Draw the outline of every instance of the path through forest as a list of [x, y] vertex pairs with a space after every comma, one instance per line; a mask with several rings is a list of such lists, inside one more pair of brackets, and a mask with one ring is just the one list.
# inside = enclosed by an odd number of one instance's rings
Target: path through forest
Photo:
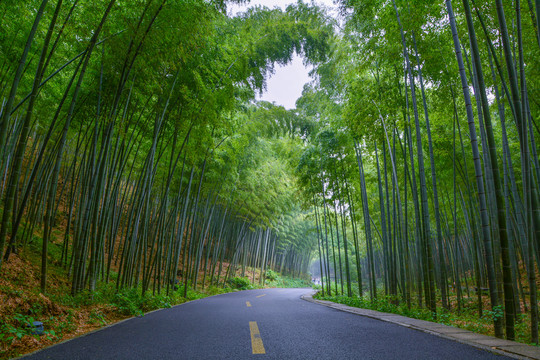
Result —
[[333, 309], [302, 300], [301, 296], [311, 291], [308, 289], [261, 289], [224, 294], [191, 302], [169, 309], [159, 310], [141, 317], [136, 317], [82, 337], [49, 348], [30, 355], [27, 359], [231, 359], [247, 359], [255, 356], [273, 359], [482, 359], [503, 359], [504, 357], [460, 343], [394, 324]]

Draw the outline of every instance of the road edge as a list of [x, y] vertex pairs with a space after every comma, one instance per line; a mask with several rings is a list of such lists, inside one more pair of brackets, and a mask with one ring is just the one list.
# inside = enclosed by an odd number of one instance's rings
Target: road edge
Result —
[[338, 310], [387, 322], [427, 333], [454, 341], [497, 354], [507, 356], [516, 359], [529, 359], [540, 360], [540, 348], [529, 345], [475, 333], [470, 331], [432, 322], [410, 318], [400, 315], [353, 307], [333, 302], [314, 299], [313, 295], [317, 292], [313, 291], [301, 296], [303, 300], [328, 307]]
[[[136, 318], [140, 318], [153, 313], [164, 310], [170, 309], [190, 303], [201, 300], [228, 294], [235, 291], [229, 292], [207, 296], [205, 297], [191, 300], [169, 307], [165, 307], [157, 309], [147, 312], [142, 315], [138, 315], [127, 318], [104, 326], [90, 331], [75, 337], [58, 342], [51, 345], [34, 351], [29, 353], [24, 354], [14, 358], [9, 359], [12, 360], [17, 360], [25, 358], [50, 348], [67, 343], [76, 339], [78, 339], [95, 333], [131, 320]], [[242, 290], [245, 291], [250, 291], [248, 290]]]

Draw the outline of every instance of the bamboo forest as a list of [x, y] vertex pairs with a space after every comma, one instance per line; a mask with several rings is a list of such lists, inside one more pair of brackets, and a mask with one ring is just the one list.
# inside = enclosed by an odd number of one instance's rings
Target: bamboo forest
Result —
[[[46, 306], [64, 306], [68, 301], [89, 304], [108, 293], [118, 305], [120, 296], [162, 300], [151, 309], [170, 306], [173, 297], [188, 299], [191, 294], [273, 286], [311, 287], [313, 279], [319, 298], [346, 303], [378, 304], [428, 314], [430, 321], [444, 321], [451, 313], [468, 314], [470, 323], [487, 318], [488, 334], [538, 345], [540, 228], [540, 0], [333, 0], [334, 7], [306, 0], [279, 7], [249, 5], [250, 0], [4, 0], [0, 2], [0, 292], [0, 332], [13, 332], [17, 317], [44, 314]], [[311, 75], [293, 109], [259, 98], [267, 89], [269, 77], [298, 54]], [[0, 337], [4, 352], [22, 338], [17, 335]], [[24, 283], [35, 285], [26, 296], [15, 288]]]

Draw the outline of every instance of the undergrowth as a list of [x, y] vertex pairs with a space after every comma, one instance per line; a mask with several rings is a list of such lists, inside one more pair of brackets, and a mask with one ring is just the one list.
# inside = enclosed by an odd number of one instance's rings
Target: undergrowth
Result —
[[264, 274], [264, 285], [259, 282], [253, 282], [248, 276], [240, 277], [240, 276], [232, 278], [227, 281], [227, 285], [234, 290], [245, 290], [267, 288], [298, 288], [311, 287], [312, 283], [306, 279], [295, 278], [283, 275], [273, 270], [266, 270]]
[[266, 287], [287, 288], [299, 288], [310, 287], [312, 286], [311, 281], [305, 279], [295, 278], [288, 276], [286, 276], [272, 270], [267, 270], [265, 275], [266, 279], [265, 283]]

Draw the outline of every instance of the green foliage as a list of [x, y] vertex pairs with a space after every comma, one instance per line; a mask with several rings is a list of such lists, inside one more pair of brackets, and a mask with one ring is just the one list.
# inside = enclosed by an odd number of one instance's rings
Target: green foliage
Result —
[[285, 276], [280, 279], [282, 280], [277, 282], [276, 287], [289, 288], [300, 288], [311, 287], [311, 283], [309, 280]]
[[90, 313], [89, 318], [90, 318], [89, 323], [93, 324], [97, 324], [102, 326], [107, 325], [106, 317], [101, 310], [97, 309], [95, 310], [94, 310]]
[[277, 281], [279, 277], [278, 273], [272, 270], [267, 270], [265, 273], [265, 278], [269, 281]]
[[427, 320], [429, 321], [433, 320], [433, 315], [429, 310], [421, 308], [413, 308], [409, 309], [402, 301], [398, 306], [395, 300], [392, 296], [381, 296], [371, 301], [365, 298], [341, 296], [342, 295], [332, 296], [324, 296], [319, 292], [315, 297], [321, 300], [331, 301], [349, 306], [374, 310], [382, 312], [392, 313], [423, 320]]
[[[169, 295], [161, 294], [153, 294], [149, 293], [142, 296], [141, 289], [134, 288], [122, 290], [113, 295], [112, 299], [110, 299], [110, 303], [118, 309], [122, 314], [127, 315], [143, 316], [147, 312], [163, 308], [169, 308], [175, 305], [189, 301], [203, 298], [214, 294], [212, 290], [203, 292], [201, 291], [196, 291], [191, 288], [188, 288], [186, 298], [183, 297], [185, 287], [181, 286]], [[218, 291], [214, 289], [214, 293], [223, 293], [227, 290]]]
[[[31, 189], [52, 173], [55, 178], [50, 184], [62, 183], [58, 193], [62, 199], [52, 201], [57, 192], [50, 187], [51, 200], [31, 196], [21, 210], [37, 201], [61, 204], [88, 183], [72, 183], [75, 168], [83, 174], [95, 165], [107, 179], [96, 173], [93, 186], [100, 186], [99, 191], [86, 194], [88, 203], [98, 204], [95, 214], [108, 214], [114, 196], [122, 199], [122, 207], [134, 209], [138, 199], [148, 199], [147, 204], [165, 203], [164, 210], [144, 212], [145, 216], [173, 216], [173, 203], [184, 205], [188, 179], [165, 164], [184, 157], [186, 167], [201, 179], [200, 202], [215, 196], [214, 204], [230, 204], [227, 211], [239, 220], [249, 222], [251, 228], [274, 226], [283, 216], [300, 208], [294, 168], [305, 138], [314, 130], [315, 122], [299, 113], [266, 103], [249, 106], [247, 102], [254, 99], [255, 92], [264, 90], [267, 77], [277, 65], [287, 64], [295, 53], [303, 55], [306, 63], [315, 65], [326, 61], [334, 31], [333, 24], [319, 7], [301, 1], [284, 10], [255, 7], [235, 17], [226, 16], [226, 1], [187, 0], [166, 2], [117, 2], [108, 10], [109, 1], [100, 0], [75, 6], [63, 3], [53, 32], [45, 76], [55, 73], [40, 89], [33, 112], [29, 111], [31, 139], [17, 142], [18, 132], [11, 132], [9, 143], [27, 146], [28, 158], [19, 161], [27, 179], [33, 167], [39, 175], [26, 185]], [[123, 314], [139, 314], [145, 310], [172, 303], [168, 299], [150, 300], [138, 295], [141, 289], [120, 291], [108, 286], [94, 286], [97, 280], [95, 263], [73, 251], [73, 229], [98, 222], [78, 197], [69, 210], [60, 205], [53, 220], [48, 251], [50, 263], [65, 262], [73, 253], [73, 293], [84, 292], [73, 296], [63, 296], [58, 299], [75, 307], [112, 300]], [[0, 59], [4, 65], [0, 70], [0, 95], [6, 96], [37, 6], [33, 1], [0, 2], [3, 31], [0, 35]], [[281, 228], [280, 252], [310, 258], [313, 249], [312, 223], [301, 214], [300, 225], [291, 231]], [[46, 26], [51, 21], [54, 6], [48, 3], [29, 53], [29, 59], [37, 59], [43, 45]], [[14, 100], [18, 104], [33, 86], [38, 61], [28, 61]], [[116, 220], [129, 214], [119, 210], [110, 224], [121, 224], [119, 234], [136, 234], [121, 228], [133, 222]], [[147, 179], [151, 185], [140, 187], [129, 197], [126, 185], [138, 179]], [[67, 229], [54, 228], [72, 214], [80, 214], [75, 226]], [[13, 174], [12, 165], [0, 160], [0, 167]], [[70, 82], [71, 77], [80, 80], [76, 92]], [[39, 147], [37, 141], [50, 131], [46, 141]], [[179, 201], [170, 201], [182, 185]], [[32, 248], [39, 249], [39, 241], [30, 240]], [[80, 242], [87, 244], [90, 235], [84, 235]], [[88, 43], [94, 34], [99, 44]], [[96, 159], [96, 154], [111, 154], [103, 158]], [[100, 225], [101, 233], [113, 234]], [[69, 103], [78, 111], [71, 112]], [[36, 155], [43, 148], [43, 157]]]
[[504, 317], [504, 309], [502, 305], [497, 305], [499, 306], [494, 306], [492, 310], [485, 310], [483, 315], [492, 321], [494, 321], [498, 319], [503, 319]]
[[241, 290], [247, 290], [252, 288], [251, 285], [249, 278], [245, 277], [235, 277], [228, 280], [228, 284], [234, 289]]
[[[94, 292], [84, 291], [74, 296], [65, 295], [54, 298], [61, 303], [75, 308], [100, 304], [109, 304], [114, 306], [122, 315], [141, 316], [147, 312], [162, 308], [168, 308], [189, 301], [203, 298], [209, 296], [228, 292], [231, 289], [212, 286], [197, 292], [188, 286], [186, 297], [183, 297], [184, 291], [184, 286], [179, 286], [175, 291], [171, 291], [169, 295], [163, 294], [153, 294], [149, 292], [142, 296], [142, 287], [116, 290], [114, 284], [109, 284], [101, 283]], [[99, 309], [91, 312], [90, 317], [91, 321], [95, 323], [105, 324], [106, 320], [105, 316]]]
[[142, 308], [145, 300], [136, 289], [129, 289], [129, 290], [118, 292], [120, 293], [115, 294], [112, 300], [112, 305], [116, 306], [120, 312], [125, 315], [135, 315], [140, 316], [144, 314]]
[[230, 292], [230, 289], [231, 288], [212, 285], [204, 289], [204, 293], [209, 296], [217, 295], [222, 294], [229, 292]]
[[295, 278], [287, 276], [284, 276], [275, 271], [271, 270], [266, 270], [266, 286], [270, 287], [283, 288], [302, 288], [311, 286], [311, 282], [305, 279]]
[[[5, 321], [0, 324], [0, 343], [5, 343], [9, 345], [16, 339], [21, 339], [27, 335], [39, 338], [40, 335], [34, 334], [34, 328], [33, 323], [36, 319], [32, 316], [16, 313], [11, 318], [5, 319]], [[57, 336], [55, 331], [51, 329], [52, 330], [44, 330], [42, 335], [51, 340], [55, 339]]]

